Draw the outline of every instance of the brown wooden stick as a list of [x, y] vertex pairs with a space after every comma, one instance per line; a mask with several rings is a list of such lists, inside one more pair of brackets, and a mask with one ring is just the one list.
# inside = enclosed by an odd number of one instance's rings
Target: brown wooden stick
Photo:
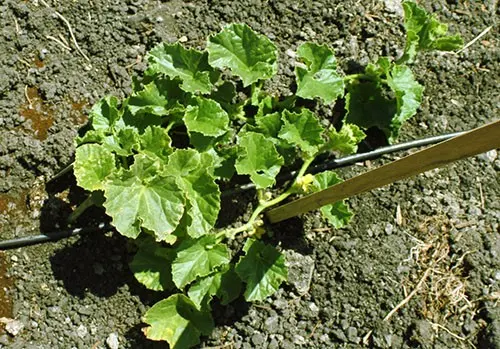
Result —
[[482, 153], [493, 149], [500, 148], [500, 120], [475, 129], [461, 135], [415, 153], [383, 166], [355, 177], [316, 193], [307, 196], [271, 210], [266, 213], [267, 217], [272, 224], [344, 199], [394, 182], [432, 169], [437, 168], [454, 161]]

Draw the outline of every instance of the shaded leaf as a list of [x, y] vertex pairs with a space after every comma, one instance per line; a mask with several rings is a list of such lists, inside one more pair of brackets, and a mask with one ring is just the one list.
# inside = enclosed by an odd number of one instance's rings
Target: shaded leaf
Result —
[[216, 295], [220, 298], [223, 305], [227, 305], [239, 296], [241, 292], [242, 284], [241, 280], [235, 272], [233, 267], [228, 265], [224, 265], [221, 270], [196, 281], [190, 288], [188, 292], [189, 298], [197, 305], [199, 309], [203, 308], [207, 309], [211, 308], [209, 304], [213, 296]]
[[379, 127], [389, 137], [391, 133], [391, 125], [392, 119], [396, 113], [397, 108], [396, 101], [389, 96], [383, 85], [378, 82], [368, 81], [366, 82], [349, 84], [345, 107], [347, 112], [345, 123], [355, 124], [363, 128], [367, 129], [371, 127]]
[[175, 251], [170, 248], [166, 248], [162, 247], [151, 239], [149, 239], [139, 244], [139, 248], [129, 266], [136, 279], [147, 288], [156, 291], [161, 291], [172, 290], [175, 286], [172, 280], [171, 268], [171, 264], [175, 257]]
[[265, 244], [260, 241], [253, 239], [248, 239], [244, 245], [243, 250], [246, 254], [242, 256], [236, 266], [235, 270], [238, 275], [246, 284], [244, 295], [247, 301], [260, 301], [275, 293], [283, 281], [287, 280], [287, 269], [285, 265], [285, 259], [283, 255], [273, 247]]
[[108, 96], [103, 98], [92, 107], [89, 113], [89, 119], [93, 129], [96, 130], [108, 130], [115, 125], [115, 124], [120, 117], [120, 114], [118, 108], [118, 99], [113, 96]]

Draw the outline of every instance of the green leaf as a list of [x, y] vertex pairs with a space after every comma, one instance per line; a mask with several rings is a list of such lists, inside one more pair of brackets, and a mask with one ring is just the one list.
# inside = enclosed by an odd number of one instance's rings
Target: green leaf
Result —
[[104, 205], [107, 214], [113, 218], [113, 224], [122, 235], [135, 239], [139, 235], [141, 226], [154, 232], [157, 240], [164, 240], [172, 233], [179, 223], [184, 211], [184, 198], [176, 182], [175, 178], [171, 176], [163, 177], [159, 175], [158, 168], [161, 166], [144, 155], [136, 155], [134, 163], [129, 170], [123, 170], [111, 176], [104, 186], [106, 201]]
[[215, 327], [210, 313], [198, 310], [192, 301], [187, 297], [181, 294], [175, 294], [157, 303], [147, 311], [142, 320], [150, 326], [142, 329], [147, 338], [157, 341], [164, 340], [168, 342], [171, 349], [184, 349], [189, 348], [198, 344], [200, 335], [209, 335]]
[[167, 109], [168, 101], [166, 97], [161, 94], [159, 90], [155, 81], [145, 85], [143, 90], [129, 97], [127, 105], [131, 112], [134, 114], [141, 112], [151, 113], [152, 114], [161, 116], [167, 114]]
[[83, 188], [90, 191], [98, 190], [102, 190], [104, 181], [115, 169], [115, 158], [113, 154], [102, 146], [97, 144], [84, 144], [77, 148], [75, 153], [74, 172], [78, 185]]
[[264, 113], [261, 115], [256, 115], [255, 120], [256, 125], [259, 132], [266, 136], [271, 138], [278, 139], [278, 135], [283, 125], [281, 114], [282, 113], [277, 112], [273, 113]]
[[463, 41], [459, 35], [447, 36], [448, 26], [442, 23], [434, 16], [426, 12], [424, 8], [411, 1], [403, 1], [404, 17], [404, 25], [407, 32], [407, 36], [405, 50], [400, 62], [413, 62], [418, 52], [422, 50], [434, 50], [451, 51], [463, 47]]
[[194, 105], [189, 105], [186, 110], [184, 120], [187, 128], [189, 132], [194, 132], [199, 133], [205, 136], [216, 137], [223, 135], [228, 131], [229, 117], [227, 113], [224, 110], [216, 101], [199, 97], [193, 100]]
[[278, 55], [276, 46], [265, 36], [254, 32], [250, 27], [245, 24], [232, 24], [225, 27], [219, 34], [209, 37], [207, 46], [209, 65], [222, 69], [226, 67], [230, 69], [233, 73], [241, 78], [245, 87], [259, 80], [271, 78], [277, 71], [277, 61]]
[[352, 83], [348, 85], [345, 106], [347, 113], [345, 123], [355, 124], [363, 128], [368, 129], [372, 127], [379, 127], [389, 138], [391, 134], [391, 125], [393, 116], [396, 114], [397, 108], [396, 101], [389, 96], [383, 85], [379, 82], [368, 81], [360, 83]]
[[120, 155], [133, 155], [135, 150], [138, 150], [140, 142], [139, 135], [136, 128], [129, 127], [125, 127], [120, 129], [116, 138], [118, 142], [121, 152], [117, 151], [117, 153], [121, 153]]
[[253, 132], [246, 132], [238, 138], [238, 144], [240, 147], [240, 154], [235, 164], [238, 174], [246, 174], [250, 175], [251, 180], [255, 183], [257, 188], [266, 188], [275, 184], [275, 178], [284, 162], [282, 157], [277, 151], [272, 141], [261, 134]]
[[230, 253], [228, 248], [225, 244], [216, 243], [216, 238], [212, 235], [207, 235], [198, 239], [186, 240], [177, 248], [177, 256], [172, 264], [172, 269], [173, 281], [180, 290], [199, 277], [203, 277], [212, 273], [220, 266], [230, 262]]
[[135, 114], [131, 112], [131, 110], [127, 107], [123, 113], [122, 119], [125, 125], [130, 128], [135, 128], [138, 133], [144, 133], [145, 129], [150, 126], [160, 126], [162, 123], [162, 116], [149, 113], [139, 113]]
[[212, 173], [212, 164], [207, 164], [203, 155], [192, 149], [177, 149], [170, 157], [165, 171], [170, 175], [175, 177], [178, 185], [182, 190], [186, 198], [188, 205], [188, 212], [191, 222], [187, 230], [190, 236], [195, 238], [208, 233], [213, 227], [217, 219], [220, 208], [220, 190]]
[[348, 155], [356, 153], [358, 148], [358, 144], [367, 136], [357, 125], [351, 124], [343, 124], [341, 130], [337, 132], [334, 128], [326, 132], [329, 139], [326, 146], [327, 149], [333, 151], [338, 152], [342, 155]]
[[231, 265], [229, 270], [223, 273], [221, 277], [221, 283], [216, 295], [221, 301], [221, 305], [226, 305], [230, 303], [239, 297], [241, 293], [242, 287], [242, 281], [236, 272], [235, 273], [234, 265]]
[[93, 129], [96, 130], [108, 130], [120, 119], [120, 114], [118, 108], [118, 99], [113, 96], [108, 96], [103, 98], [93, 106], [89, 114], [89, 119]]
[[297, 54], [305, 63], [307, 68], [296, 67], [295, 71], [297, 84], [297, 90], [296, 95], [303, 98], [312, 99], [318, 97], [322, 99], [327, 103], [332, 103], [338, 98], [343, 96], [344, 92], [344, 83], [343, 79], [337, 72], [337, 63], [333, 52], [327, 45], [320, 45], [313, 43], [307, 42], [298, 47]]
[[416, 114], [417, 110], [421, 104], [424, 87], [416, 81], [410, 68], [404, 65], [395, 65], [387, 76], [387, 82], [394, 93], [396, 97], [397, 107], [397, 111], [391, 122], [391, 133], [388, 141], [391, 143], [398, 137], [399, 130], [406, 121]]
[[[353, 214], [345, 203], [345, 201], [338, 201], [338, 202], [321, 207], [320, 211], [324, 217], [328, 220], [331, 225], [336, 228], [340, 228], [348, 224], [353, 216]], [[318, 191], [322, 190], [339, 183], [343, 181], [332, 171], [326, 171], [318, 174], [314, 175], [314, 180], [312, 186], [313, 191]]]
[[168, 157], [173, 151], [171, 144], [171, 139], [166, 129], [161, 127], [155, 126], [149, 126], [145, 131], [140, 137], [140, 146], [141, 152], [149, 156], [153, 157], [155, 156], [164, 161], [168, 161]]
[[244, 245], [243, 250], [246, 254], [242, 256], [236, 266], [235, 271], [246, 284], [244, 295], [247, 301], [260, 301], [275, 293], [278, 289], [281, 283], [287, 279], [287, 269], [285, 265], [285, 259], [283, 255], [273, 247], [265, 244], [260, 241], [253, 239], [248, 239]]
[[324, 144], [324, 141], [321, 136], [324, 130], [320, 124], [317, 116], [309, 110], [304, 108], [300, 113], [294, 113], [287, 110], [284, 110], [282, 114], [282, 119], [284, 124], [279, 133], [279, 138], [286, 140], [286, 141], [299, 147], [309, 157], [314, 155], [318, 151], [320, 146]]
[[222, 270], [198, 280], [189, 288], [188, 295], [191, 300], [197, 305], [198, 309], [203, 309], [201, 308], [209, 309], [209, 304], [213, 296], [216, 295], [222, 300], [221, 304], [226, 305], [238, 297], [241, 292], [242, 283], [241, 280], [235, 272], [233, 267], [225, 265]]
[[207, 59], [207, 54], [193, 49], [187, 49], [178, 43], [172, 44], [162, 43], [151, 50], [148, 56], [149, 67], [148, 69], [154, 73], [162, 73], [173, 79], [179, 77], [182, 81], [181, 87], [184, 91], [193, 93], [197, 92], [208, 93], [212, 90], [213, 84], [218, 78], [218, 74], [209, 65]]
[[171, 264], [175, 257], [175, 251], [170, 248], [166, 248], [162, 247], [157, 243], [151, 239], [148, 240], [141, 243], [138, 250], [129, 266], [135, 277], [139, 282], [149, 289], [157, 291], [165, 291], [174, 289], [175, 285], [173, 284], [171, 272]]
[[198, 280], [189, 288], [188, 295], [189, 297], [197, 307], [199, 309], [211, 309], [209, 304], [215, 294], [216, 295], [220, 287], [222, 272], [217, 272], [205, 277]]

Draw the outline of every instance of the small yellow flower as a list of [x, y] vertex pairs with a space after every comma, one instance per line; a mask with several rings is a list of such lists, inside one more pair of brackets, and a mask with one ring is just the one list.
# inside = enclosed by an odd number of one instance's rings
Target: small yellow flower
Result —
[[301, 177], [296, 180], [296, 184], [299, 189], [303, 192], [306, 193], [309, 191], [310, 187], [314, 180], [314, 176], [312, 174], [308, 174], [306, 175]]

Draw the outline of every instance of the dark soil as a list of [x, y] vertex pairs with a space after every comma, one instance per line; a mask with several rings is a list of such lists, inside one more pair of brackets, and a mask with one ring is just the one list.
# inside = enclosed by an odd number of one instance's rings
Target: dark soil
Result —
[[[350, 204], [356, 216], [347, 228], [333, 231], [314, 213], [272, 227], [293, 265], [290, 283], [265, 303], [249, 305], [239, 300], [226, 307], [215, 307], [216, 329], [201, 345], [234, 348], [356, 348], [364, 346], [376, 348], [500, 348], [500, 245], [499, 232], [500, 208], [499, 159], [494, 151], [352, 198]], [[398, 56], [403, 45], [402, 20], [397, 0], [349, 1], [168, 1], [136, 0], [50, 1], [51, 9], [41, 1], [2, 0], [0, 8], [0, 237], [6, 239], [62, 228], [67, 215], [82, 196], [68, 177], [48, 186], [48, 180], [70, 162], [74, 151], [73, 139], [92, 104], [107, 93], [122, 96], [130, 92], [131, 77], [144, 69], [144, 54], [158, 42], [182, 40], [192, 47], [203, 47], [207, 35], [218, 31], [224, 23], [245, 22], [277, 43], [282, 53], [280, 74], [269, 87], [286, 93], [292, 81], [292, 60], [285, 54], [307, 39], [332, 45], [344, 71], [352, 74], [381, 55]], [[0, 253], [0, 317], [15, 319], [20, 331], [15, 336], [6, 331], [0, 334], [0, 348], [142, 348], [167, 347], [165, 343], [151, 343], [142, 338], [140, 318], [147, 308], [163, 296], [144, 290], [134, 279], [126, 264], [130, 257], [125, 239], [113, 233], [94, 234]], [[432, 53], [422, 55], [414, 67], [418, 80], [426, 87], [425, 100], [417, 116], [403, 128], [401, 140], [470, 129], [497, 119], [500, 105], [499, 82], [498, 1], [423, 1], [419, 2], [449, 24], [452, 32], [459, 32], [467, 43], [489, 26], [495, 26], [488, 34], [459, 55]], [[396, 155], [340, 171], [345, 178], [394, 159]], [[382, 319], [414, 289], [425, 275], [415, 295], [386, 322]], [[83, 55], [77, 49], [64, 22], [54, 11], [68, 19]], [[325, 110], [325, 117], [331, 117], [333, 112]], [[85, 217], [80, 224], [92, 224]]]

